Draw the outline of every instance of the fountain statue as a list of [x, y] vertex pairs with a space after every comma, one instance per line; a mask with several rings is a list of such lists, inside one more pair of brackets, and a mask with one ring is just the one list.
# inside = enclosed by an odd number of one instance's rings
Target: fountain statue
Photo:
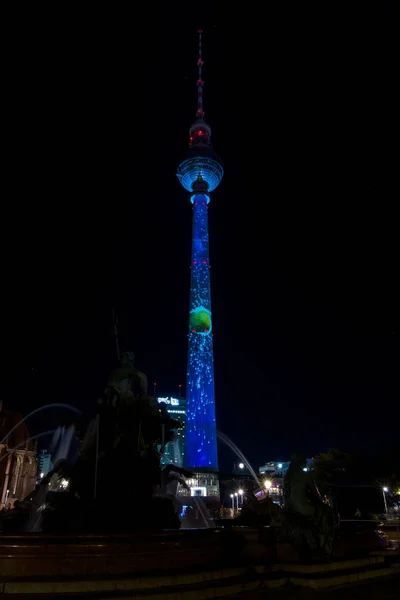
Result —
[[243, 521], [248, 520], [252, 525], [256, 521], [261, 524], [267, 524], [276, 525], [277, 541], [288, 543], [297, 550], [300, 560], [307, 561], [323, 561], [330, 560], [332, 555], [332, 546], [335, 530], [335, 524], [334, 513], [330, 505], [321, 496], [314, 480], [313, 473], [305, 470], [306, 464], [305, 456], [299, 452], [292, 456], [290, 466], [284, 478], [284, 504], [283, 508], [274, 503], [268, 494], [260, 501], [251, 493], [246, 494], [249, 515], [244, 514], [239, 518]]
[[159, 403], [147, 394], [147, 377], [136, 368], [134, 355], [129, 351], [121, 355], [120, 366], [111, 373], [106, 389], [97, 403], [96, 414], [91, 420], [83, 415], [65, 422], [55, 431], [51, 448], [53, 469], [25, 502], [21, 502], [18, 509], [29, 508], [30, 514], [27, 520], [27, 530], [50, 532], [125, 532], [180, 527], [180, 507], [174, 496], [176, 482], [184, 483], [185, 477], [192, 475], [177, 467], [161, 470], [160, 461], [165, 445], [174, 439], [174, 431], [180, 424], [168, 415], [164, 405]]

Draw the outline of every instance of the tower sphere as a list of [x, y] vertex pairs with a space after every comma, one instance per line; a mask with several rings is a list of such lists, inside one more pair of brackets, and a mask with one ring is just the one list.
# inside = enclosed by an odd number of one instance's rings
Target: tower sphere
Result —
[[197, 150], [196, 155], [185, 160], [180, 164], [177, 172], [177, 176], [181, 184], [187, 191], [192, 192], [194, 184], [198, 181], [199, 177], [206, 182], [208, 187], [207, 191], [210, 192], [214, 190], [219, 184], [223, 176], [223, 170], [222, 166], [216, 157], [210, 157], [205, 154], [203, 157]]

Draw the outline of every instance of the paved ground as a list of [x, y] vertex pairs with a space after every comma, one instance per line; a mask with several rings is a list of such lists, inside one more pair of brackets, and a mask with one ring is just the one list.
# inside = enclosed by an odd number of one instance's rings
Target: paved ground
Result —
[[378, 580], [361, 584], [346, 586], [323, 590], [313, 590], [306, 588], [292, 587], [283, 589], [271, 590], [267, 589], [248, 593], [235, 596], [235, 600], [336, 600], [400, 600], [400, 577], [398, 577], [378, 581]]

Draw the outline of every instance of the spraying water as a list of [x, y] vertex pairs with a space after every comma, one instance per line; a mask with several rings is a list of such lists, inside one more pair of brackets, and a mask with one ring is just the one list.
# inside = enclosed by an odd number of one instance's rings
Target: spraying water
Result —
[[[41, 481], [38, 487], [30, 494], [31, 508], [30, 513], [25, 530], [27, 532], [36, 532], [41, 531], [42, 512], [45, 505], [45, 500], [48, 489], [48, 484]], [[26, 445], [26, 442], [37, 439], [44, 436], [53, 435], [53, 438], [59, 434], [59, 428], [46, 431], [31, 437], [16, 446], [11, 450], [16, 450]], [[8, 457], [8, 453], [0, 457], [0, 463], [4, 458]]]
[[[40, 521], [38, 514], [44, 504], [45, 496], [47, 492], [46, 488], [43, 486], [39, 486], [32, 494], [32, 500], [31, 509], [27, 524], [25, 531], [40, 531], [37, 527]], [[12, 450], [16, 450], [26, 445], [26, 442], [34, 440], [44, 436], [53, 434], [55, 430], [49, 430], [31, 437], [27, 440], [15, 446]], [[7, 453], [0, 458], [0, 462], [5, 458], [10, 455]]]
[[56, 465], [58, 461], [65, 460], [70, 464], [74, 464], [78, 457], [80, 444], [76, 434], [76, 430], [74, 425], [67, 426], [69, 427], [59, 426], [55, 431], [49, 449], [53, 465]]
[[231, 439], [223, 433], [217, 430], [217, 436], [219, 440], [223, 442], [226, 446], [230, 448], [234, 454], [236, 454], [239, 459], [243, 462], [260, 488], [264, 488], [261, 483], [260, 480], [252, 467], [244, 455], [241, 451]]
[[[217, 435], [218, 439], [226, 445], [246, 466], [251, 474], [254, 480], [261, 489], [263, 488], [261, 482], [253, 468], [247, 459], [242, 452], [230, 438], [223, 433], [217, 430]], [[201, 516], [206, 527], [215, 527], [214, 521], [208, 517], [207, 513], [207, 509], [201, 501], [201, 497], [200, 499], [195, 496], [193, 498], [199, 513]]]
[[203, 520], [206, 527], [206, 528], [215, 527], [215, 525], [214, 521], [207, 517], [206, 511], [208, 512], [207, 508], [202, 504], [201, 500], [202, 499], [195, 496], [193, 496], [196, 506]]
[[80, 415], [82, 414], [82, 411], [68, 404], [62, 403], [51, 403], [35, 409], [18, 422], [7, 434], [0, 442], [0, 444], [3, 444], [14, 430], [18, 428], [22, 423], [35, 414], [43, 410], [50, 408], [66, 408]]

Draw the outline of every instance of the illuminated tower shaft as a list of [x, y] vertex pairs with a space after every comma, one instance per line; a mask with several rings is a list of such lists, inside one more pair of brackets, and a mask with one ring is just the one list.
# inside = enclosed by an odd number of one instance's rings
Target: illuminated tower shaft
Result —
[[213, 469], [218, 470], [215, 409], [213, 355], [213, 343], [212, 334], [209, 256], [208, 211], [209, 195], [201, 191], [201, 184], [195, 184], [195, 193], [192, 197], [193, 205], [193, 228], [189, 328], [188, 341], [187, 402], [187, 416], [185, 458], [185, 466], [192, 468], [196, 467]]
[[184, 466], [193, 470], [201, 470], [218, 471], [218, 466], [215, 409], [212, 326], [211, 309], [208, 220], [208, 204], [210, 200], [210, 192], [218, 186], [223, 176], [223, 169], [219, 159], [211, 147], [211, 127], [204, 121], [203, 102], [202, 58], [201, 33], [199, 30], [199, 51], [198, 64], [199, 74], [197, 82], [198, 96], [196, 119], [189, 132], [189, 150], [186, 158], [179, 166], [177, 175], [184, 188], [190, 192], [190, 199], [193, 205], [193, 226], [190, 305], [188, 341], [188, 359], [186, 401], [186, 424]]

